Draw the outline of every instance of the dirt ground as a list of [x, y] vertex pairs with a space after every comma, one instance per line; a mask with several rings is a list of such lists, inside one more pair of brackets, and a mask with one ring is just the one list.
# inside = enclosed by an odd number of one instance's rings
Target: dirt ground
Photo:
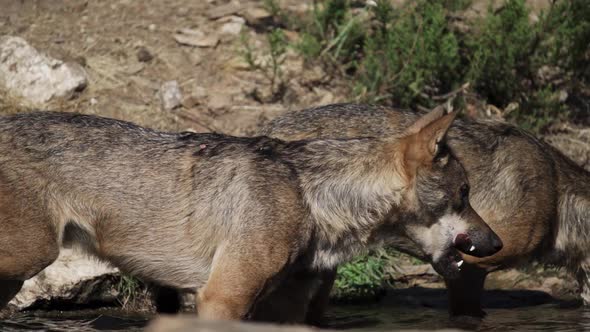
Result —
[[[241, 33], [248, 35], [249, 42], [258, 55], [264, 54], [264, 34], [257, 33], [256, 18], [245, 11], [262, 8], [262, 1], [236, 3], [233, 9], [218, 1], [65, 1], [22, 1], [0, 0], [0, 34], [16, 35], [24, 38], [39, 50], [59, 59], [78, 62], [85, 68], [89, 76], [89, 84], [86, 90], [72, 100], [52, 102], [48, 107], [55, 110], [74, 111], [101, 115], [128, 120], [147, 126], [165, 130], [217, 131], [237, 135], [253, 134], [257, 126], [272, 116], [289, 109], [298, 109], [312, 105], [323, 104], [346, 99], [342, 85], [329, 79], [319, 67], [303, 70], [303, 61], [289, 51], [284, 67], [284, 78], [288, 83], [288, 89], [281, 103], [261, 103], [250, 97], [257, 91], [263, 95], [270, 86], [268, 80], [261, 72], [251, 71], [243, 59]], [[178, 110], [162, 111], [157, 92], [162, 83], [176, 79], [184, 96], [183, 104]], [[173, 38], [182, 29], [201, 30], [206, 36], [219, 39], [215, 47], [198, 47], [182, 45]], [[232, 21], [239, 31], [223, 32], [223, 26]], [[307, 7], [303, 4], [290, 6], [301, 12]], [[250, 21], [238, 28], [246, 16]]]

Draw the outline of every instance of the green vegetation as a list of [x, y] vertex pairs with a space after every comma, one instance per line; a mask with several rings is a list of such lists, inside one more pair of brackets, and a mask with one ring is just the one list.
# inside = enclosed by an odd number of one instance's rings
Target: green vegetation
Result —
[[356, 258], [347, 264], [342, 265], [338, 267], [338, 275], [335, 281], [334, 288], [332, 291], [332, 298], [338, 301], [354, 301], [374, 298], [384, 291], [387, 284], [387, 277], [386, 268], [391, 266], [391, 257], [384, 250], [380, 250], [369, 255], [364, 255]]
[[143, 303], [139, 303], [146, 300], [147, 294], [147, 288], [142, 281], [132, 276], [125, 275], [121, 275], [119, 280], [115, 288], [118, 294], [117, 298], [123, 308], [127, 309], [128, 308], [143, 307]]
[[[511, 120], [531, 130], [539, 130], [553, 121], [575, 116], [575, 112], [566, 112], [565, 101], [575, 100], [584, 85], [590, 82], [590, 8], [585, 0], [556, 0], [533, 21], [524, 0], [506, 0], [500, 8], [490, 8], [484, 17], [468, 19], [461, 15], [472, 2], [468, 0], [428, 0], [408, 1], [407, 5], [395, 7], [387, 0], [377, 0], [374, 6], [351, 0], [327, 0], [314, 3], [309, 13], [298, 20], [291, 17], [280, 25], [299, 33], [300, 39], [291, 45], [310, 63], [319, 63], [333, 76], [348, 79], [355, 100], [407, 107], [431, 107], [440, 102], [438, 98], [468, 82], [478, 97], [501, 109], [511, 104], [517, 105], [506, 116]], [[287, 17], [274, 0], [267, 0], [267, 5], [276, 16], [276, 20]], [[541, 77], [541, 71], [553, 73], [552, 77]], [[560, 98], [564, 91], [574, 98]]]
[[267, 40], [269, 51], [268, 57], [260, 61], [255, 58], [253, 50], [249, 40], [246, 34], [242, 34], [241, 38], [243, 47], [242, 56], [251, 69], [261, 71], [268, 80], [271, 88], [272, 98], [277, 98], [284, 92], [285, 86], [285, 82], [281, 79], [283, 74], [281, 66], [284, 61], [284, 56], [287, 49], [287, 41], [282, 29], [274, 29], [267, 34]]

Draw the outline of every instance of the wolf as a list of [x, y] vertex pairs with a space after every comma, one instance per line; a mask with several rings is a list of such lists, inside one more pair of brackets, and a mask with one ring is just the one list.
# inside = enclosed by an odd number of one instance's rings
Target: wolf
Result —
[[146, 281], [179, 289], [197, 290], [198, 316], [208, 319], [246, 319], [255, 316], [257, 304], [268, 294], [301, 282], [318, 270], [329, 270], [367, 248], [388, 244], [392, 234], [403, 232], [430, 256], [440, 272], [450, 277], [458, 274], [461, 263], [459, 252], [469, 252], [476, 256], [489, 256], [501, 249], [501, 241], [469, 204], [467, 178], [463, 168], [446, 146], [446, 133], [456, 114], [436, 111], [419, 118], [402, 133], [383, 138], [283, 141], [266, 137], [239, 138], [219, 134], [171, 133], [157, 131], [118, 120], [74, 113], [32, 112], [0, 117], [0, 308], [18, 292], [24, 281], [36, 275], [57, 258], [61, 247], [75, 247]]
[[[445, 278], [449, 294], [449, 310], [451, 315], [484, 316], [481, 300], [484, 281], [488, 273], [534, 260], [566, 267], [579, 278], [584, 304], [590, 304], [590, 185], [590, 174], [551, 146], [527, 132], [504, 122], [458, 119], [448, 131], [448, 146], [464, 167], [471, 187], [469, 200], [475, 210], [501, 238], [504, 248], [492, 256], [477, 258], [464, 251], [461, 258], [466, 262], [457, 279]], [[402, 132], [424, 113], [364, 104], [350, 104], [346, 103], [308, 109], [285, 114], [274, 119], [262, 130], [262, 134], [285, 140], [316, 139], [362, 137], [385, 137]], [[428, 255], [419, 247], [404, 246], [396, 248], [422, 259], [428, 260]], [[324, 284], [321, 297], [327, 297], [334, 273], [323, 275]], [[317, 303], [326, 303], [324, 298]]]

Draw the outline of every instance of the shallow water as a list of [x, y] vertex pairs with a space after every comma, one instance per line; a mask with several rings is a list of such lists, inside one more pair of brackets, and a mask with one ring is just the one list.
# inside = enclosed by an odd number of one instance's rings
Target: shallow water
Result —
[[[328, 314], [328, 320], [324, 328], [352, 331], [388, 331], [400, 329], [433, 329], [456, 328], [478, 331], [590, 331], [590, 308], [581, 307], [577, 302], [559, 301], [551, 298], [545, 293], [530, 291], [505, 291], [486, 293], [486, 310], [488, 314], [483, 320], [467, 319], [449, 320], [446, 309], [446, 297], [443, 290], [415, 289], [399, 290], [389, 295], [378, 304], [364, 305], [344, 305], [332, 306]], [[41, 311], [24, 313], [0, 323], [0, 331], [14, 332], [29, 331], [79, 331], [83, 332], [110, 331], [140, 331], [148, 322], [151, 316], [138, 314], [132, 315], [116, 310], [91, 310], [87, 311], [45, 312]]]

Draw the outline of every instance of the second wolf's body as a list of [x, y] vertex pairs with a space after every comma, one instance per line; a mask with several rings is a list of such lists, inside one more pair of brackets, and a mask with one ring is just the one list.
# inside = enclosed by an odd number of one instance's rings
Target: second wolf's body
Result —
[[[454, 281], [448, 280], [451, 314], [481, 315], [480, 299], [485, 277], [488, 272], [537, 259], [566, 267], [578, 276], [582, 287], [582, 298], [590, 304], [590, 174], [547, 144], [528, 133], [508, 124], [495, 122], [457, 120], [448, 132], [449, 146], [465, 167], [471, 187], [470, 201], [474, 208], [503, 240], [504, 248], [495, 255], [484, 258], [477, 258], [464, 255], [467, 264], [463, 270], [461, 278]], [[262, 132], [267, 135], [287, 140], [318, 138], [381, 137], [402, 131], [422, 113], [360, 104], [339, 104], [293, 112], [273, 120]], [[421, 249], [410, 245], [396, 248], [421, 258], [425, 258]]]
[[[0, 117], [0, 308], [20, 289], [23, 281], [33, 276], [55, 260], [62, 245], [75, 245], [92, 255], [111, 263], [125, 272], [155, 283], [183, 289], [198, 289], [198, 314], [206, 318], [239, 319], [250, 314], [259, 298], [287, 283], [288, 277], [304, 279], [307, 271], [330, 269], [360, 251], [389, 242], [391, 232], [436, 226], [439, 231], [427, 240], [425, 250], [452, 271], [457, 271], [455, 246], [464, 245], [455, 241], [455, 234], [470, 235], [479, 255], [488, 255], [499, 250], [497, 237], [473, 211], [458, 188], [466, 181], [462, 168], [451, 155], [445, 154], [444, 162], [405, 141], [425, 137], [425, 143], [441, 141], [454, 116], [449, 115], [425, 124], [407, 136], [386, 139], [316, 140], [289, 143], [265, 137], [238, 138], [215, 134], [163, 133], [118, 120], [68, 113], [37, 112]], [[443, 196], [422, 202], [420, 190], [439, 193]], [[441, 178], [440, 174], [446, 174], [444, 188], [433, 187], [430, 177]], [[422, 164], [408, 167], [398, 165], [409, 161]]]

